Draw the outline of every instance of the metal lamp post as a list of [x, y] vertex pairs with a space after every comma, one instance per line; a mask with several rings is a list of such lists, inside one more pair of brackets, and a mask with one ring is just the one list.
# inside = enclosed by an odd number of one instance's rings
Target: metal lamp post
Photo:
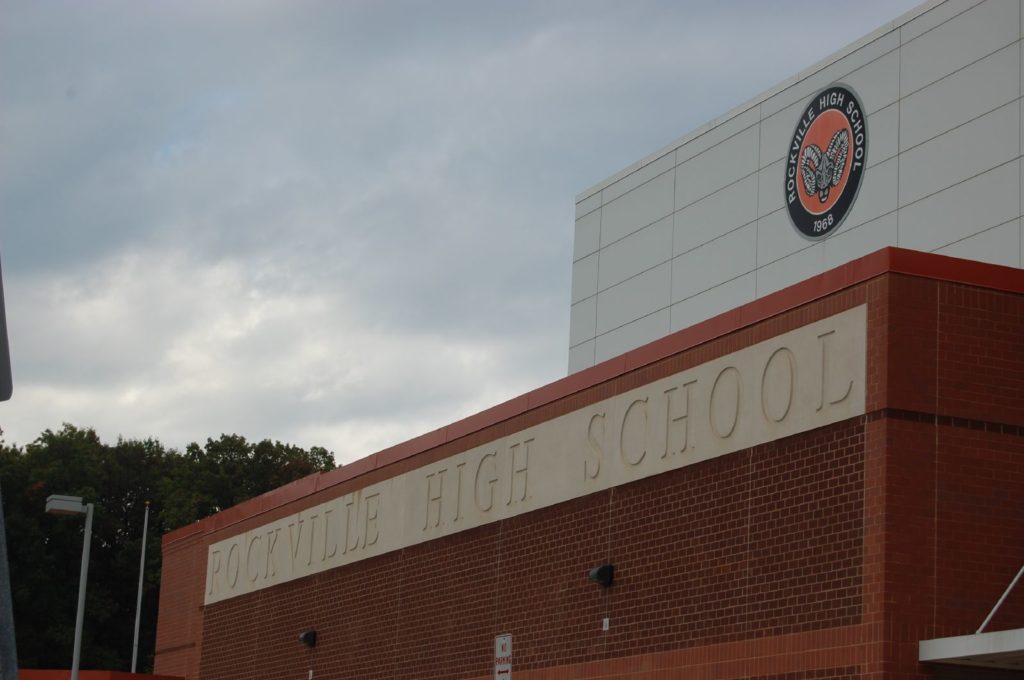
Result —
[[141, 611], [141, 605], [143, 590], [143, 582], [145, 562], [146, 542], [150, 501], [146, 500], [145, 505], [144, 525], [143, 529], [139, 573], [139, 578], [137, 596], [136, 613], [133, 642], [133, 650], [131, 666], [131, 673], [135, 674], [137, 666], [139, 639], [139, 634]]
[[93, 503], [83, 504], [81, 497], [57, 495], [52, 495], [47, 498], [46, 505], [47, 514], [64, 515], [85, 515], [85, 523], [80, 576], [72, 666], [70, 680], [78, 680], [79, 676], [80, 657], [86, 588], [91, 539], [93, 511]]

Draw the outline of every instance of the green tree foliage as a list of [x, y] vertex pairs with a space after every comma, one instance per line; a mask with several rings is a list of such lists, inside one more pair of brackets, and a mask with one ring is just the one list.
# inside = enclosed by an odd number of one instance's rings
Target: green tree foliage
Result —
[[82, 668], [130, 670], [138, 573], [145, 503], [150, 502], [140, 639], [139, 670], [151, 669], [155, 638], [161, 561], [160, 544], [162, 534], [315, 472], [334, 468], [333, 455], [321, 447], [306, 449], [267, 440], [252, 444], [239, 435], [222, 435], [218, 440], [208, 439], [205, 445], [190, 444], [183, 454], [167, 449], [158, 440], [121, 440], [112, 445], [101, 442], [94, 430], [67, 425], [57, 432], [47, 430], [25, 448], [0, 445], [0, 480], [6, 524], [19, 663], [22, 668], [69, 668], [71, 663], [84, 521], [71, 517], [55, 517], [44, 514], [45, 498], [51, 494], [75, 495], [95, 504], [82, 651]]

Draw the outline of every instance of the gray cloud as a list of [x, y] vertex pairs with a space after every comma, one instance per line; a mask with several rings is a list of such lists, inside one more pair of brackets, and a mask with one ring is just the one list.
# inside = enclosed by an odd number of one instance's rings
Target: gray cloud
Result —
[[[175, 447], [224, 432], [328, 446], [346, 461], [451, 421], [562, 376], [566, 358], [574, 194], [738, 104], [895, 16], [911, 2], [827, 3], [809, 15], [798, 2], [302, 2], [0, 2], [0, 234], [15, 378], [15, 398], [0, 407], [6, 440], [24, 442], [64, 421], [96, 426], [103, 436], [156, 436]], [[829, 36], [827, 41], [795, 41], [794, 33]]]

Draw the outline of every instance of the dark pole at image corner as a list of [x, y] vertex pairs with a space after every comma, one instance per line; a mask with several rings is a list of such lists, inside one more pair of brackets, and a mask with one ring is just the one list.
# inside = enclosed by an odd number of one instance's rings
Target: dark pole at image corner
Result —
[[2, 506], [2, 490], [0, 490], [0, 680], [18, 680], [18, 670], [14, 623], [6, 544], [5, 519]]
[[[6, 527], [2, 504], [2, 491], [0, 491], [0, 680], [18, 680], [18, 669], [13, 610], [10, 583], [6, 541]], [[13, 389], [2, 279], [2, 268], [0, 268], [0, 401], [6, 401], [11, 398]]]
[[6, 401], [11, 398], [13, 391], [13, 385], [10, 356], [4, 300], [4, 296], [2, 276], [2, 265], [0, 265], [0, 401]]

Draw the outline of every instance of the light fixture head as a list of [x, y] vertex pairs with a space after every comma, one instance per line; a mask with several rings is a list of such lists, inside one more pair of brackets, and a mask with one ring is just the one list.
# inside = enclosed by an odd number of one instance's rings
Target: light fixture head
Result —
[[316, 630], [310, 629], [299, 634], [299, 640], [305, 645], [310, 648], [315, 647], [317, 640], [317, 634]]
[[87, 513], [86, 507], [82, 502], [82, 498], [77, 496], [55, 495], [49, 495], [46, 501], [45, 512], [49, 514], [62, 515], [78, 515]]
[[607, 563], [594, 568], [589, 571], [588, 578], [592, 581], [604, 587], [608, 587], [613, 584], [614, 576], [614, 564]]

